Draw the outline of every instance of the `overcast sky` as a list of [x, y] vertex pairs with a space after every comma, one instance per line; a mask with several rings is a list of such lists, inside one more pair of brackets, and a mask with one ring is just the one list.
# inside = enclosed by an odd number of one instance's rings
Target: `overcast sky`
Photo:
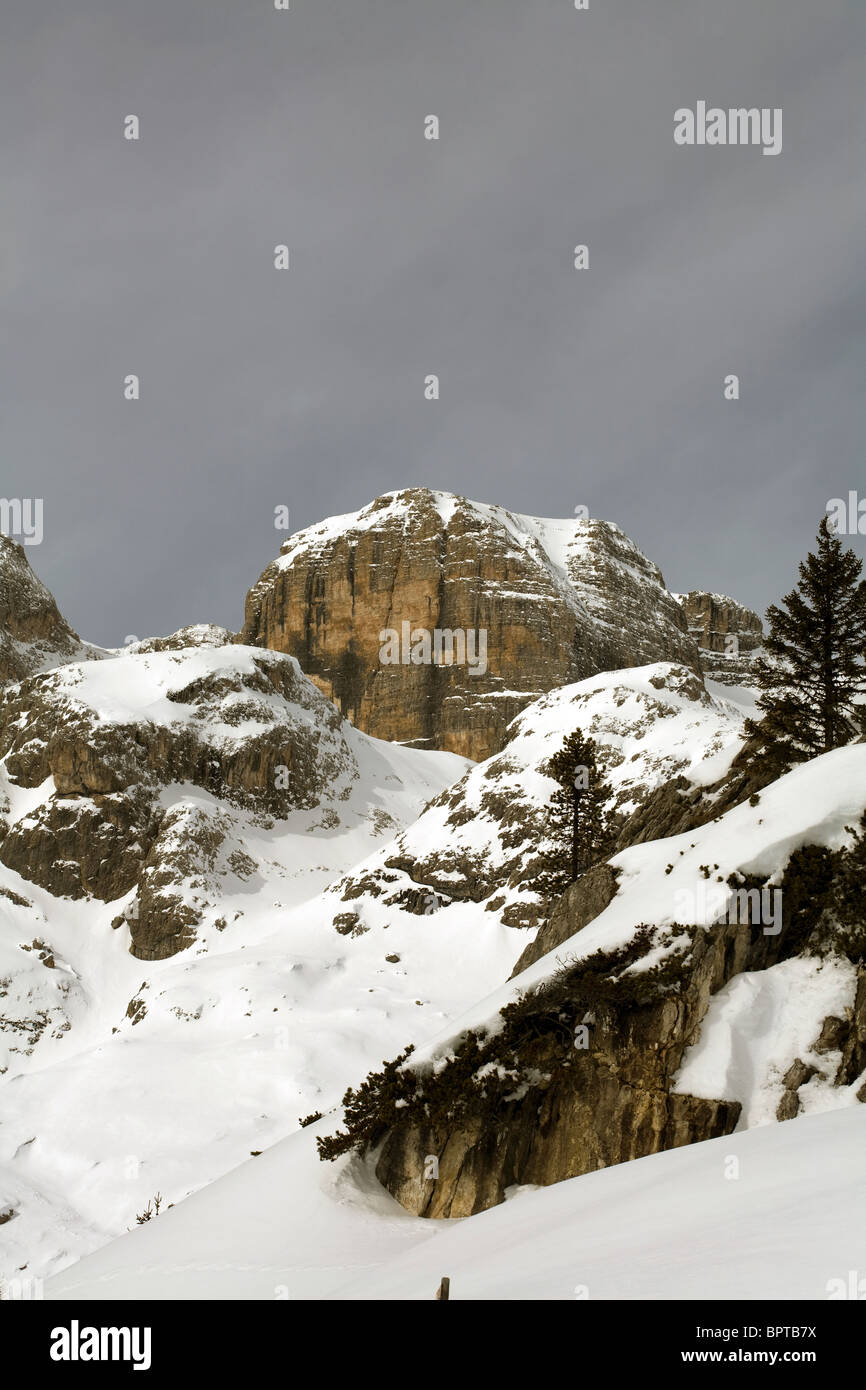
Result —
[[[289, 506], [294, 530], [396, 488], [425, 484], [538, 515], [571, 516], [578, 505], [621, 525], [660, 566], [671, 589], [719, 589], [761, 609], [790, 587], [829, 497], [866, 490], [864, 356], [866, 301], [866, 5], [857, 0], [593, 0], [584, 14], [569, 0], [293, 0], [287, 14], [260, 0], [4, 0], [0, 57], [3, 211], [0, 282], [3, 497], [44, 497], [45, 539], [27, 555], [81, 635], [111, 646], [201, 620], [239, 627], [245, 593], [285, 538], [273, 528], [274, 507]], [[783, 108], [783, 152], [674, 145], [674, 110], [697, 104]], [[740, 374], [741, 400], [724, 401], [725, 374]], [[275, 244], [291, 246], [290, 271], [273, 269]], [[123, 400], [126, 374], [140, 375], [141, 400]], [[441, 400], [424, 401], [426, 374], [441, 376]], [[122, 138], [127, 114], [141, 118], [140, 141]], [[590, 246], [589, 270], [572, 268], [576, 243]], [[439, 142], [423, 139], [428, 114], [441, 119]]]

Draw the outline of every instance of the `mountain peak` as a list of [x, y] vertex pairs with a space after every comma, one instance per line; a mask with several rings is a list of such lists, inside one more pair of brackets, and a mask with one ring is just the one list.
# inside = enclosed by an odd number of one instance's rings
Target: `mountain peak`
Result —
[[378, 737], [456, 752], [477, 760], [499, 751], [509, 722], [537, 695], [597, 673], [660, 661], [676, 661], [700, 670], [697, 647], [689, 634], [683, 608], [666, 589], [661, 571], [617, 525], [597, 519], [535, 517], [426, 487], [386, 493], [357, 512], [330, 517], [289, 537], [248, 595], [242, 641], [291, 653], [314, 681], [359, 728]]

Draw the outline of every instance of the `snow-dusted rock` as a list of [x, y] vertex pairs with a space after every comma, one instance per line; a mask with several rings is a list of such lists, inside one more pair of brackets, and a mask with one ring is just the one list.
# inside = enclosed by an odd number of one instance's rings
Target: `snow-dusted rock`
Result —
[[[242, 813], [266, 826], [301, 811], [325, 807], [334, 830], [361, 774], [358, 753], [364, 737], [343, 722], [333, 705], [303, 676], [293, 657], [219, 642], [209, 639], [190, 647], [142, 645], [106, 661], [80, 663], [24, 681], [6, 691], [0, 702], [0, 758], [8, 795], [25, 808], [0, 822], [0, 861], [56, 896], [125, 901], [121, 917], [129, 924], [134, 952], [144, 959], [157, 959], [189, 945], [202, 918], [202, 888], [224, 856], [226, 874], [250, 858], [243, 844]], [[385, 825], [391, 813], [381, 804], [377, 812]], [[458, 772], [464, 764], [445, 757], [443, 762]], [[213, 889], [207, 900], [216, 907], [220, 895]]]
[[678, 782], [696, 791], [723, 778], [741, 745], [742, 712], [728, 701], [710, 696], [697, 675], [686, 667], [662, 664], [598, 675], [545, 695], [526, 708], [509, 727], [503, 751], [470, 769], [458, 783], [441, 794], [411, 828], [329, 891], [331, 899], [347, 904], [366, 922], [388, 919], [399, 912], [430, 912], [456, 900], [478, 902], [506, 924], [515, 927], [537, 927], [546, 909], [533, 884], [539, 858], [549, 849], [547, 814], [555, 784], [543, 769], [575, 729], [597, 741], [604, 775], [612, 789], [610, 808], [626, 820], [655, 792]]
[[23, 546], [0, 532], [0, 686], [20, 680], [31, 674], [76, 661], [99, 657], [100, 650], [82, 641], [62, 616], [52, 595], [32, 571]]

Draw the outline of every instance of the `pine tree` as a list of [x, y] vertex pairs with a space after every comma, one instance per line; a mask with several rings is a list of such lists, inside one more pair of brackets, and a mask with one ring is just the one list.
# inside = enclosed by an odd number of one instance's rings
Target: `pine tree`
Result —
[[549, 831], [553, 848], [542, 856], [533, 886], [538, 893], [547, 898], [558, 896], [578, 877], [612, 849], [613, 825], [605, 807], [612, 790], [603, 780], [597, 761], [598, 749], [593, 740], [584, 738], [579, 730], [569, 736], [562, 747], [548, 762], [545, 771], [558, 784], [550, 803]]
[[863, 566], [851, 550], [845, 550], [825, 515], [819, 526], [817, 551], [799, 565], [800, 580], [780, 606], [772, 605], [767, 612], [768, 634], [764, 644], [770, 659], [756, 662], [756, 678], [761, 693], [756, 703], [764, 716], [760, 722], [746, 721], [746, 734], [753, 742], [752, 756], [768, 759], [779, 771], [845, 744], [865, 725], [854, 696], [866, 689], [866, 582], [858, 580]]

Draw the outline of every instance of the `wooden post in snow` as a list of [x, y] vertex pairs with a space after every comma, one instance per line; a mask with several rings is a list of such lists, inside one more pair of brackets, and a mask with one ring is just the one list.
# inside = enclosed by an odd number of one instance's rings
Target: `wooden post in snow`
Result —
[[435, 1297], [437, 1301], [448, 1301], [450, 1294], [450, 1277], [443, 1277]]

